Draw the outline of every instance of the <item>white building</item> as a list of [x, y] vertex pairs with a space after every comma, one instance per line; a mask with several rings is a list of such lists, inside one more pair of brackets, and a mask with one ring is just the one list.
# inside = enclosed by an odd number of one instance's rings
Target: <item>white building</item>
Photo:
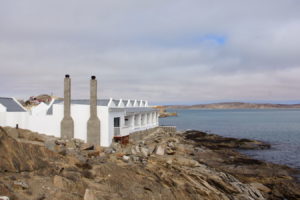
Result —
[[[149, 106], [147, 101], [137, 100], [129, 100], [101, 99], [97, 101], [97, 114], [100, 121], [100, 142], [101, 146], [109, 146], [114, 138], [127, 136], [134, 132], [140, 131], [156, 127], [159, 125], [158, 120], [158, 111], [150, 107]], [[64, 116], [64, 102], [61, 100], [53, 100], [48, 104], [42, 103], [28, 111], [14, 98], [0, 98], [0, 126], [9, 126], [22, 128], [41, 133], [58, 137], [61, 137], [61, 122]], [[74, 138], [82, 139], [82, 140], [87, 141], [87, 122], [90, 117], [90, 100], [71, 100], [70, 108], [71, 116], [74, 122]]]
[[14, 98], [8, 98], [0, 97], [0, 126], [7, 126], [16, 127], [17, 124], [20, 127], [25, 127], [27, 123], [28, 117], [28, 113], [26, 109]]

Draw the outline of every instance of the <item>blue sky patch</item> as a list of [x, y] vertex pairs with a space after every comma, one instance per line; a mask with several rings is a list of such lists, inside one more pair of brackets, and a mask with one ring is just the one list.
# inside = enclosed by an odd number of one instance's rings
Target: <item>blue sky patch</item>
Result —
[[186, 35], [177, 37], [173, 37], [171, 36], [167, 38], [146, 37], [135, 38], [136, 43], [139, 44], [143, 45], [143, 44], [155, 46], [170, 47], [185, 47], [201, 45], [225, 45], [228, 40], [228, 39], [225, 35], [219, 34], [206, 34], [204, 35], [198, 34], [196, 35]]

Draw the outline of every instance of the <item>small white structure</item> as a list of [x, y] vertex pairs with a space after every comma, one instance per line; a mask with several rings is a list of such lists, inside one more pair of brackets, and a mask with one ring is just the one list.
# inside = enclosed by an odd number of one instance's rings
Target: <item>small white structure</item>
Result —
[[[97, 100], [97, 114], [101, 124], [100, 131], [100, 146], [110, 146], [110, 145], [114, 137], [120, 137], [127, 136], [134, 132], [140, 131], [156, 127], [159, 125], [158, 118], [158, 111], [148, 106], [148, 102], [141, 100], [118, 100], [110, 98], [112, 99], [103, 99]], [[21, 128], [58, 137], [61, 137], [61, 124], [64, 114], [64, 104], [63, 100], [53, 100], [48, 104], [42, 103], [28, 111], [14, 98], [6, 98], [0, 97], [0, 126], [8, 126], [15, 127], [17, 126]], [[90, 100], [86, 99], [79, 100], [71, 100], [71, 116], [74, 122], [74, 138], [82, 139], [82, 140], [87, 141], [87, 122], [90, 116]]]

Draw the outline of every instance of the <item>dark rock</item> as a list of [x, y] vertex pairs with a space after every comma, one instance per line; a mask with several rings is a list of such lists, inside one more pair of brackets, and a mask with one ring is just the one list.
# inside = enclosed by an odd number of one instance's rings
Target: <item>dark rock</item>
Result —
[[85, 162], [84, 163], [82, 162], [78, 163], [75, 164], [75, 165], [80, 168], [83, 169], [92, 169], [92, 167], [89, 163]]
[[82, 172], [82, 176], [89, 179], [93, 179], [94, 178], [93, 174], [89, 171], [87, 170], [83, 170]]
[[56, 151], [61, 155], [64, 156], [68, 155], [67, 154], [67, 150], [64, 146], [63, 148], [58, 148], [60, 149]]
[[258, 160], [249, 158], [245, 158], [239, 157], [241, 158], [236, 158], [232, 160], [228, 160], [223, 163], [231, 163], [237, 165], [261, 165], [265, 162]]
[[28, 184], [26, 182], [22, 181], [14, 181], [13, 183], [13, 187], [17, 189], [23, 189], [24, 190], [29, 188]]
[[187, 131], [184, 133], [185, 139], [194, 141], [195, 142], [199, 145], [204, 146], [208, 148], [216, 150], [221, 149], [231, 148], [242, 149], [250, 149], [248, 150], [255, 149], [266, 149], [270, 148], [270, 144], [265, 143], [260, 141], [244, 139], [239, 139], [227, 137], [224, 137], [213, 134], [208, 134], [200, 131], [196, 131], [194, 130], [192, 131]]
[[66, 141], [61, 139], [57, 139], [56, 141], [55, 139], [55, 144], [57, 145], [61, 145], [66, 146]]
[[88, 144], [86, 143], [82, 145], [80, 149], [83, 150], [94, 150], [94, 145]]

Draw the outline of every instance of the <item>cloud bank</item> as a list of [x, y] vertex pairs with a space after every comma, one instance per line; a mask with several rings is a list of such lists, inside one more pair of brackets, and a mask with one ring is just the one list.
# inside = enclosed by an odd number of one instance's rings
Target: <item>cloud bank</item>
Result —
[[87, 1], [73, 0], [47, 0], [43, 1], [30, 0], [26, 1], [0, 1], [0, 96], [14, 96], [22, 98], [43, 93], [51, 93], [62, 97], [62, 86], [64, 74], [68, 73], [72, 76], [74, 98], [88, 98], [89, 75], [96, 75], [99, 81], [100, 97], [144, 99], [157, 103], [183, 103], [231, 100], [254, 101], [258, 100], [275, 101], [300, 100], [300, 94], [300, 1], [296, 0], [250, 0], [243, 1], [235, 0], [222, 1], [210, 0], [189, 0], [185, 1], [169, 0], [160, 1], [118, 0], [91, 0]]

